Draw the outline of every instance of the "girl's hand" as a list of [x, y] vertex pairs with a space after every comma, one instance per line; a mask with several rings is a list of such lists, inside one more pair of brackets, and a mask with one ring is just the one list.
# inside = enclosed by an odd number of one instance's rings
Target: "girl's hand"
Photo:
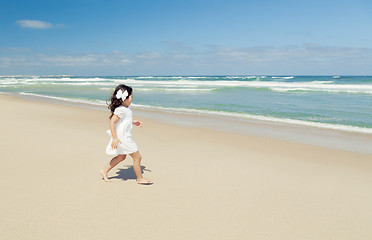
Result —
[[132, 123], [137, 126], [140, 127], [142, 127], [142, 122], [137, 120], [134, 120]]
[[118, 143], [122, 144], [122, 143], [118, 138], [114, 138], [112, 142], [111, 147], [114, 149], [116, 149], [118, 145]]

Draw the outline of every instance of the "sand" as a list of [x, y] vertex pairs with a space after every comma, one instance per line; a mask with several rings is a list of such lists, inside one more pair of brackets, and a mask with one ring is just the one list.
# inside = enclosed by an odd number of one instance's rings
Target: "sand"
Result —
[[1, 239], [178, 239], [271, 239], [275, 240], [372, 239], [372, 155], [357, 153], [263, 137], [215, 130], [204, 127], [172, 124], [149, 117], [141, 117], [144, 127], [133, 129], [133, 135], [143, 157], [143, 175], [152, 179], [153, 185], [145, 186], [136, 184], [130, 156], [110, 172], [111, 183], [104, 182], [98, 172], [111, 158], [104, 153], [109, 137], [105, 132], [108, 128], [108, 112], [99, 110], [20, 99], [2, 94], [0, 98], [1, 114], [0, 156], [1, 162], [0, 189], [2, 194], [0, 200], [0, 227]]

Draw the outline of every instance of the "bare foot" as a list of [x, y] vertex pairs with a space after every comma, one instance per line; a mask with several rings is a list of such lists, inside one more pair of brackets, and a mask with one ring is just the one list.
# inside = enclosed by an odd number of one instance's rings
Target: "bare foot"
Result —
[[100, 170], [100, 174], [103, 178], [105, 182], [112, 182], [108, 179], [107, 175], [108, 174], [103, 171], [104, 170]]
[[137, 183], [140, 184], [147, 185], [145, 184], [150, 184], [151, 180], [146, 178], [140, 178], [142, 179], [137, 179]]

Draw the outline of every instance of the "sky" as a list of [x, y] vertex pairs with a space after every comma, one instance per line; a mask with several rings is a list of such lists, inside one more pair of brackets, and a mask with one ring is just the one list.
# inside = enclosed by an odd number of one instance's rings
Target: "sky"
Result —
[[91, 76], [104, 75], [116, 76], [161, 75], [372, 75], [372, 1], [367, 0], [235, 0], [91, 0], [2, 0], [0, 4], [0, 75], [87, 75]]

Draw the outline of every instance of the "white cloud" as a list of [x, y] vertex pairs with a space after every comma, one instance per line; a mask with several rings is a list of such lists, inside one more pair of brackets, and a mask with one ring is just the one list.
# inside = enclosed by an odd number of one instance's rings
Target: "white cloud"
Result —
[[15, 22], [18, 25], [22, 28], [39, 29], [48, 29], [54, 27], [61, 27], [61, 25], [54, 25], [48, 22], [36, 20], [19, 20]]
[[98, 54], [88, 53], [77, 55], [70, 56], [64, 55], [54, 55], [50, 56], [44, 55], [39, 55], [39, 60], [44, 63], [48, 65], [61, 66], [76, 66], [74, 67], [83, 66], [92, 66], [90, 67], [98, 66], [102, 66], [119, 65], [131, 63], [131, 61], [126, 55], [117, 53], [118, 52], [114, 52], [109, 54]]
[[206, 66], [223, 69], [229, 71], [233, 70], [240, 74], [244, 71], [250, 73], [263, 73], [274, 74], [278, 72], [292, 74], [331, 74], [337, 70], [338, 71], [353, 74], [358, 74], [358, 69], [360, 69], [359, 74], [365, 74], [365, 67], [372, 64], [372, 49], [368, 48], [343, 47], [331, 46], [327, 46], [315, 44], [305, 44], [301, 45], [295, 45], [279, 47], [267, 46], [259, 46], [244, 48], [238, 48], [222, 46], [209, 46], [200, 58]]
[[0, 51], [1, 52], [18, 53], [21, 53], [33, 51], [29, 48], [16, 47], [12, 47], [10, 48], [1, 48]]
[[47, 68], [50, 74], [57, 73], [93, 74], [97, 73], [116, 74], [133, 74], [175, 75], [182, 74], [196, 75], [253, 74], [276, 75], [330, 75], [334, 74], [343, 75], [370, 75], [372, 62], [372, 48], [360, 48], [318, 45], [314, 44], [303, 44], [278, 47], [268, 46], [256, 46], [244, 48], [240, 48], [225, 46], [208, 45], [200, 49], [187, 48], [172, 45], [162, 51], [140, 52], [130, 54], [119, 51], [114, 51], [107, 53], [87, 53], [71, 54], [56, 53], [59, 51], [50, 51], [46, 53], [7, 51], [0, 58], [0, 70], [15, 69], [16, 73], [29, 67], [33, 68], [27, 73], [34, 73], [36, 70], [42, 74]]

